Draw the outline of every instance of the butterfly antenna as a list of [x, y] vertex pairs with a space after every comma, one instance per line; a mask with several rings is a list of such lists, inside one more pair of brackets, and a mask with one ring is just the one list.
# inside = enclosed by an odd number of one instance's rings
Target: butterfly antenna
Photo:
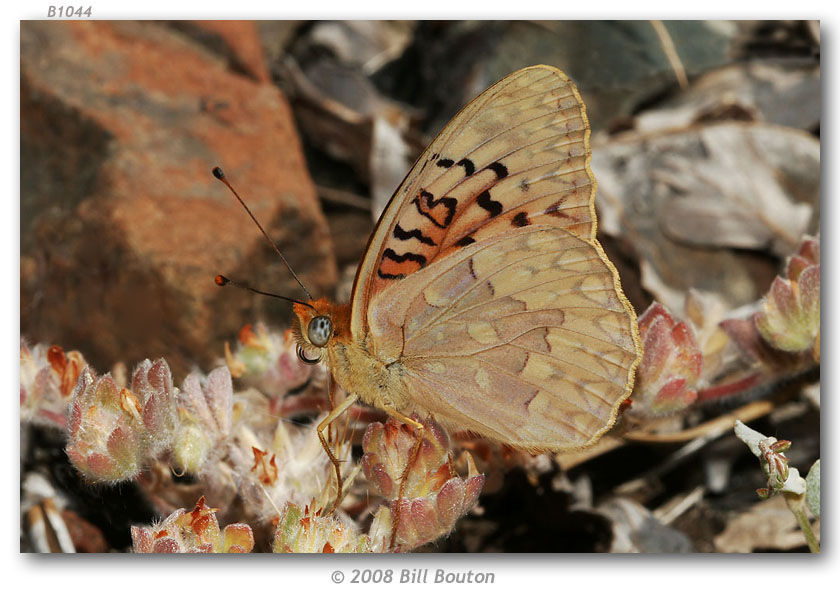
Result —
[[[220, 167], [216, 166], [212, 171], [214, 176], [225, 184], [244, 208], [273, 248], [310, 300], [314, 298], [294, 271], [277, 246], [265, 230], [252, 212], [229, 182]], [[257, 291], [245, 286], [241, 286], [252, 291]], [[265, 294], [265, 292], [256, 292], [258, 293]]]
[[254, 293], [284, 300], [291, 302], [291, 303], [304, 305], [315, 310], [313, 306], [309, 303], [273, 293], [262, 291], [237, 281], [232, 280], [220, 274], [215, 277], [214, 281], [220, 288], [229, 284], [250, 291]]

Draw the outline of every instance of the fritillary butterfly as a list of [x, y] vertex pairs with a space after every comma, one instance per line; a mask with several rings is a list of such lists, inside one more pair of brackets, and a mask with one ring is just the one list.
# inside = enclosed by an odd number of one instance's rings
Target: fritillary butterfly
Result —
[[[469, 431], [533, 453], [571, 451], [594, 443], [614, 424], [620, 406], [630, 393], [642, 349], [634, 311], [621, 289], [618, 274], [596, 239], [595, 181], [590, 168], [589, 122], [578, 90], [563, 72], [550, 66], [532, 66], [513, 73], [486, 90], [456, 115], [419, 158], [389, 202], [374, 231], [356, 275], [350, 304], [335, 304], [326, 299], [293, 302], [299, 356], [307, 362], [325, 361], [332, 375], [348, 394], [317, 427], [319, 438], [334, 467], [338, 486], [334, 509], [342, 499], [341, 464], [323, 433], [354, 401], [361, 400], [420, 430], [412, 457], [420, 450], [423, 425], [407, 414], [430, 417], [456, 431]], [[218, 275], [217, 284], [232, 283], [263, 293]], [[213, 173], [230, 187], [219, 168]], [[258, 221], [263, 234], [285, 260]], [[403, 497], [405, 474], [400, 483], [399, 498]]]
[[324, 299], [294, 306], [299, 345], [305, 356], [318, 353], [348, 396], [320, 426], [320, 432], [357, 398], [416, 425], [406, 414], [429, 416], [456, 431], [470, 431], [521, 449], [534, 452], [574, 450], [593, 443], [614, 424], [620, 404], [630, 394], [641, 351], [634, 311], [621, 289], [617, 272], [596, 239], [595, 181], [590, 168], [589, 124], [579, 92], [564, 72], [549, 66], [533, 66], [507, 76], [474, 99], [443, 130], [419, 158], [393, 196], [376, 226], [356, 275], [350, 304], [338, 305]]

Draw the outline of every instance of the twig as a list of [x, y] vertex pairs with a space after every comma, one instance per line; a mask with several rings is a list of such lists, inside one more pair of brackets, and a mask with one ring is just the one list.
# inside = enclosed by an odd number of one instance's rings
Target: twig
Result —
[[650, 22], [659, 39], [663, 51], [674, 72], [679, 85], [682, 90], [686, 90], [688, 86], [687, 76], [683, 65], [680, 59], [673, 41], [667, 29], [661, 20], [651, 20]]
[[668, 456], [663, 463], [649, 470], [642, 475], [617, 486], [615, 492], [621, 495], [629, 495], [641, 490], [649, 490], [654, 488], [653, 483], [700, 450], [717, 437], [723, 432], [712, 431], [703, 436], [692, 440]]
[[682, 498], [677, 497], [668, 503], [653, 511], [654, 516], [664, 525], [668, 525], [695, 505], [702, 499], [705, 493], [705, 487], [701, 485], [696, 487]]
[[620, 438], [609, 436], [604, 436], [595, 445], [576, 452], [572, 454], [559, 454], [555, 455], [555, 460], [558, 466], [565, 471], [567, 471], [577, 466], [624, 445], [626, 442]]
[[767, 401], [757, 401], [739, 408], [732, 412], [709, 421], [690, 429], [668, 434], [660, 434], [643, 431], [637, 431], [624, 433], [621, 438], [605, 436], [594, 445], [571, 454], [559, 454], [554, 457], [558, 466], [566, 471], [624, 445], [628, 442], [655, 443], [678, 443], [689, 442], [698, 438], [704, 438], [700, 446], [732, 429], [736, 420], [744, 422], [754, 420], [771, 412], [774, 408], [773, 404]]
[[768, 401], [757, 401], [744, 406], [726, 414], [689, 429], [669, 434], [659, 434], [641, 431], [624, 433], [624, 439], [629, 441], [649, 443], [678, 443], [690, 441], [700, 437], [716, 437], [732, 429], [737, 419], [743, 422], [756, 419], [770, 413], [774, 407], [773, 403]]
[[330, 203], [337, 204], [354, 208], [370, 213], [371, 209], [371, 204], [370, 200], [362, 196], [344, 190], [318, 185], [316, 189], [318, 196], [323, 200]]

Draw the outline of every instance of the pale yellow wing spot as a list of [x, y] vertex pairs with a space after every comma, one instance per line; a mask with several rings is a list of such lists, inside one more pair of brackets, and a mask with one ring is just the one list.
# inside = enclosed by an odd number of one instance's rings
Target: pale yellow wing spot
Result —
[[484, 321], [475, 321], [466, 325], [467, 332], [470, 337], [481, 344], [491, 344], [499, 342], [499, 334], [490, 322]]

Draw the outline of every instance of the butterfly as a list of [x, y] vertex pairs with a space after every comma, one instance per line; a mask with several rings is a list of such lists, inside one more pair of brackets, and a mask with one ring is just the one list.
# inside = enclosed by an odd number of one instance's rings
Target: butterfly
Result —
[[335, 380], [349, 394], [317, 428], [340, 480], [339, 465], [321, 432], [357, 399], [415, 426], [423, 427], [408, 414], [430, 417], [454, 431], [468, 431], [532, 453], [569, 451], [593, 444], [614, 425], [620, 405], [629, 396], [642, 351], [634, 311], [622, 291], [617, 271], [596, 239], [595, 182], [590, 166], [589, 122], [578, 89], [562, 71], [549, 66], [533, 66], [514, 72], [483, 92], [453, 118], [415, 163], [387, 205], [373, 233], [357, 271], [350, 304], [335, 304], [326, 299], [294, 303], [299, 356], [308, 362], [324, 361]]
[[529, 452], [557, 452], [589, 446], [614, 424], [620, 403], [630, 394], [641, 349], [635, 313], [620, 287], [618, 273], [596, 239], [595, 181], [590, 168], [589, 124], [579, 92], [564, 72], [549, 66], [535, 66], [516, 71], [486, 90], [456, 115], [419, 158], [385, 208], [356, 273], [350, 304], [337, 305], [325, 299], [294, 305], [298, 341], [305, 357], [317, 353], [349, 396], [345, 406], [358, 399], [391, 413], [428, 415], [454, 430], [467, 430]]

